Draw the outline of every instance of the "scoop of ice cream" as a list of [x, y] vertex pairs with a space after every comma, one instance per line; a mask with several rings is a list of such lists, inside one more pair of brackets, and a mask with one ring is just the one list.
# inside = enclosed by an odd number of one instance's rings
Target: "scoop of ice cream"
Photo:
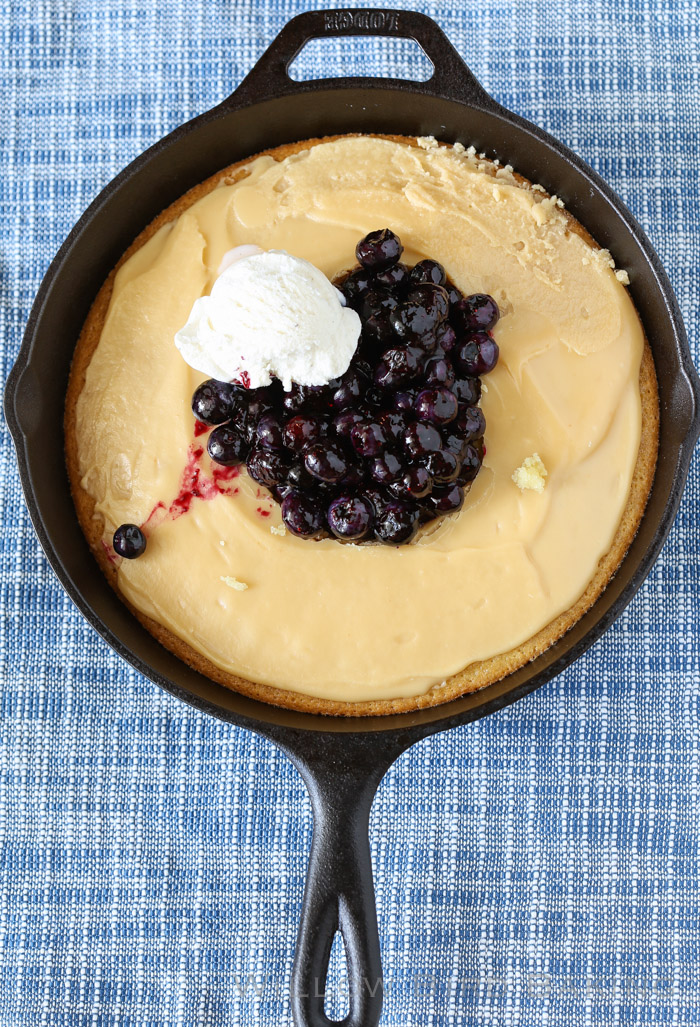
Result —
[[321, 271], [309, 262], [282, 251], [261, 251], [251, 247], [242, 247], [224, 257], [221, 271], [209, 294], [195, 301], [187, 323], [175, 336], [175, 343], [186, 362], [195, 369], [221, 381], [238, 381], [253, 389], [269, 385], [273, 377], [279, 378], [287, 391], [293, 383], [304, 385], [324, 385], [347, 370], [360, 338], [361, 324], [358, 314], [344, 305], [343, 298]]

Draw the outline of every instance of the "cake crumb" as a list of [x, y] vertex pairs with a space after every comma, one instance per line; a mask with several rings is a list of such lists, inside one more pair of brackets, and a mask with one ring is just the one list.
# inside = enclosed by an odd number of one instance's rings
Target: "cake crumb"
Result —
[[247, 590], [249, 586], [245, 583], [231, 576], [221, 576], [220, 580], [229, 587], [235, 590], [240, 591]]
[[278, 526], [271, 524], [270, 527], [270, 532], [273, 534], [281, 537], [286, 535], [286, 529], [283, 523]]
[[630, 280], [628, 272], [624, 268], [619, 270], [615, 271], [615, 277], [621, 284], [626, 285], [630, 285]]
[[459, 154], [462, 154], [466, 152], [466, 148], [463, 144], [459, 142], [455, 142], [452, 147], [453, 151]]
[[431, 136], [421, 136], [416, 139], [418, 146], [422, 148], [427, 150], [436, 148], [438, 146], [438, 142], [434, 136], [430, 135]]
[[476, 150], [474, 146], [473, 145], [468, 147], [466, 153], [469, 158], [474, 158], [476, 155]]
[[587, 255], [582, 257], [582, 262], [584, 266], [592, 266], [594, 270], [600, 273], [608, 269], [614, 269], [615, 263], [609, 251], [603, 248], [595, 250], [591, 249]]
[[534, 183], [531, 187], [532, 191], [537, 191], [542, 193], [546, 192], [545, 188], [540, 184], [538, 183]]
[[512, 475], [512, 479], [521, 491], [530, 490], [542, 493], [545, 486], [545, 479], [548, 473], [546, 468], [538, 453], [536, 451], [532, 456], [528, 457], [523, 461], [522, 465], [515, 470]]

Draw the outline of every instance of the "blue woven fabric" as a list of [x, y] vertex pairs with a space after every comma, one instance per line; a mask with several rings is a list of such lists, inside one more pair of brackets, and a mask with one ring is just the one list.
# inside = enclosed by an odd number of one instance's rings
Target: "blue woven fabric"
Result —
[[[371, 829], [387, 995], [382, 1023], [387, 1026], [689, 1024], [700, 1023], [699, 822], [700, 480], [696, 461], [677, 524], [649, 579], [625, 615], [582, 660], [538, 693], [487, 720], [426, 741], [409, 751], [387, 775], [374, 806]], [[0, 787], [0, 1027], [194, 1027], [291, 1025], [287, 991], [311, 831], [310, 807], [296, 772], [269, 743], [180, 705], [118, 659], [76, 613], [46, 564], [24, 509], [9, 436], [3, 423], [1, 464]], [[2, 206], [2, 375], [14, 361], [33, 296], [53, 254], [88, 202], [130, 160], [177, 124], [215, 104], [234, 87], [289, 17], [303, 8], [294, 0], [17, 0], [1, 5], [0, 199]], [[598, 169], [643, 223], [671, 276], [697, 355], [700, 248], [698, 141], [700, 137], [699, 25], [696, 0], [469, 0], [413, 0], [411, 6], [435, 17], [489, 91], [505, 105], [551, 131]], [[335, 44], [330, 62], [317, 48], [301, 56], [296, 74], [310, 77], [323, 68], [404, 76], [420, 72], [410, 46], [354, 41]], [[331, 1010], [339, 1014], [344, 1001], [334, 958]]]

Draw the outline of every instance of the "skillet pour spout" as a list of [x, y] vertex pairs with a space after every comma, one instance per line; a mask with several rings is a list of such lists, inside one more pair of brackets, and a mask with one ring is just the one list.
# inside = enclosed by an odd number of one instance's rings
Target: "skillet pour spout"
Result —
[[[373, 796], [387, 768], [410, 745], [430, 735], [493, 713], [544, 684], [585, 652], [624, 610], [646, 577], [673, 523], [700, 428], [700, 384], [691, 359], [678, 305], [661, 264], [640, 226], [616, 195], [577, 156], [540, 129], [504, 109], [484, 91], [437, 25], [429, 17], [405, 10], [309, 11], [291, 20], [234, 93], [214, 109], [185, 124], [144, 153], [109, 184], [80, 219], [49, 268], [32, 309], [20, 353], [7, 382], [4, 410], [16, 447], [20, 475], [32, 521], [48, 559], [75, 605], [115, 651], [157, 684], [197, 709], [257, 732], [275, 742], [299, 768], [311, 795], [315, 825], [292, 987], [292, 1002], [296, 1027], [328, 1027], [323, 995], [333, 937], [339, 928], [346, 947], [351, 1005], [344, 1027], [376, 1027], [380, 1019], [383, 987], [367, 826]], [[92, 558], [74, 512], [63, 455], [63, 408], [72, 354], [87, 312], [104, 279], [134, 238], [163, 209], [193, 186], [226, 166], [262, 150], [312, 137], [346, 133], [375, 133], [426, 136], [474, 146], [563, 198], [570, 213], [628, 270], [632, 296], [654, 355], [660, 395], [660, 456], [647, 507], [638, 532], [615, 577], [592, 608], [550, 650], [500, 682], [439, 707], [387, 717], [343, 718], [297, 713], [256, 702], [212, 682], [161, 647], [119, 601]], [[328, 36], [381, 35], [416, 39], [435, 66], [431, 79], [421, 83], [364, 77], [295, 82], [286, 73], [292, 60], [310, 39]]]

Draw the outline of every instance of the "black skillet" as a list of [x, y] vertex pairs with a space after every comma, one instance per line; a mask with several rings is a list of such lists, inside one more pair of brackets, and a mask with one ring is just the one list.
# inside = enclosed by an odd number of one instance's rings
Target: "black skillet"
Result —
[[[291, 991], [297, 1027], [327, 1027], [323, 996], [330, 949], [337, 928], [346, 946], [351, 1009], [342, 1023], [348, 1027], [372, 1027], [379, 1022], [383, 989], [368, 835], [369, 812], [378, 784], [391, 763], [415, 741], [501, 709], [551, 679], [590, 647], [621, 613], [649, 573], [675, 517], [699, 428], [700, 383], [693, 367], [677, 303], [656, 254], [636, 221], [603, 181], [575, 155], [535, 126], [505, 110], [485, 93], [436, 24], [429, 17], [406, 10], [305, 12], [288, 23], [230, 99], [178, 129], [142, 155], [109, 184], [80, 219], [49, 268], [31, 312], [23, 345], [6, 387], [6, 416], [16, 445], [20, 475], [34, 526], [49, 560], [73, 602], [115, 651], [164, 689], [201, 710], [258, 732], [278, 745], [300, 770], [311, 795], [315, 825]], [[226, 165], [264, 149], [310, 137], [350, 132], [426, 135], [475, 146], [562, 197], [570, 211], [630, 274], [630, 290], [654, 353], [661, 399], [660, 458], [648, 506], [638, 533], [615, 578], [592, 609], [547, 653], [497, 684], [443, 706], [415, 713], [373, 718], [332, 718], [282, 710], [247, 699], [209, 681], [160, 646], [116, 598], [91, 556], [74, 514], [63, 458], [62, 415], [70, 360], [83, 320], [103, 280], [135, 236], [156, 214], [194, 185]], [[291, 61], [309, 39], [330, 35], [382, 35], [415, 38], [435, 65], [434, 75], [425, 83], [364, 78], [293, 82], [286, 73]]]

